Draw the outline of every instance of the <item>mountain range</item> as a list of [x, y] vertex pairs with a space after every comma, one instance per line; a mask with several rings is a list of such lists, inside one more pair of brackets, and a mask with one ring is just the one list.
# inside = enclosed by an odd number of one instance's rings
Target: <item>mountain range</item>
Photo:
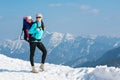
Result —
[[[118, 68], [120, 65], [120, 37], [110, 37], [106, 36], [88, 35], [83, 35], [75, 36], [71, 34], [67, 33], [65, 33], [51, 32], [51, 33], [46, 31], [42, 39], [43, 44], [46, 46], [48, 52], [46, 62], [56, 64], [61, 64], [73, 67], [84, 67], [88, 66], [89, 67], [93, 67], [99, 65], [117, 66]], [[0, 53], [13, 58], [17, 58], [29, 61], [29, 43], [24, 41], [22, 41], [18, 39], [14, 40], [8, 39], [1, 42], [0, 43]], [[41, 59], [41, 55], [42, 55], [41, 51], [38, 50], [38, 48], [36, 48], [35, 57], [35, 62], [36, 62], [40, 63]]]

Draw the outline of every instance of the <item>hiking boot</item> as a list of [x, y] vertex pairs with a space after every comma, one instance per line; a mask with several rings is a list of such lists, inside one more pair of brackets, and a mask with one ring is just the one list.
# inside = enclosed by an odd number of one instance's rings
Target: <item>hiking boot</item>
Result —
[[43, 62], [40, 66], [40, 69], [43, 71], [45, 71]]
[[32, 72], [34, 73], [38, 73], [38, 71], [34, 68], [36, 67], [32, 66]]

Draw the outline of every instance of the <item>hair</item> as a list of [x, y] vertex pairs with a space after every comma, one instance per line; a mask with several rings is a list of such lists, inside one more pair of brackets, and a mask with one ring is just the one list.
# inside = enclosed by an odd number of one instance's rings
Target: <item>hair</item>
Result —
[[44, 31], [44, 29], [45, 28], [43, 20], [41, 20], [41, 26]]

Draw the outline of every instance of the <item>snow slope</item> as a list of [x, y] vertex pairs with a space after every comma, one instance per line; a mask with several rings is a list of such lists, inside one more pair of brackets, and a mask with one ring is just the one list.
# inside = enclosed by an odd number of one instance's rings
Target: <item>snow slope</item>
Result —
[[[17, 59], [10, 58], [5, 56], [1, 54], [0, 55], [0, 80], [120, 80], [120, 69], [118, 68], [103, 66], [99, 66], [95, 68], [71, 68], [67, 66], [58, 65], [50, 64], [46, 63], [45, 66], [46, 64], [46, 71], [37, 73], [31, 73], [31, 68], [29, 62]], [[40, 67], [38, 66], [40, 65], [36, 63], [36, 68]]]

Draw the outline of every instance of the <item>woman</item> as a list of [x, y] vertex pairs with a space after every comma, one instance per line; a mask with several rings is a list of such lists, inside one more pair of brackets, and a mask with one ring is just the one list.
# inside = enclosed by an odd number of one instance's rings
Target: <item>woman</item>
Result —
[[41, 50], [43, 54], [42, 53], [42, 58], [40, 67], [43, 72], [44, 70], [44, 65], [47, 53], [46, 49], [42, 42], [41, 41], [42, 36], [44, 31], [44, 25], [42, 21], [42, 15], [41, 14], [37, 14], [36, 17], [36, 22], [34, 22], [29, 31], [30, 36], [31, 34], [30, 41], [30, 62], [32, 67], [32, 71], [33, 73], [37, 73], [38, 72], [35, 68], [34, 63], [34, 58], [35, 48], [37, 47]]

